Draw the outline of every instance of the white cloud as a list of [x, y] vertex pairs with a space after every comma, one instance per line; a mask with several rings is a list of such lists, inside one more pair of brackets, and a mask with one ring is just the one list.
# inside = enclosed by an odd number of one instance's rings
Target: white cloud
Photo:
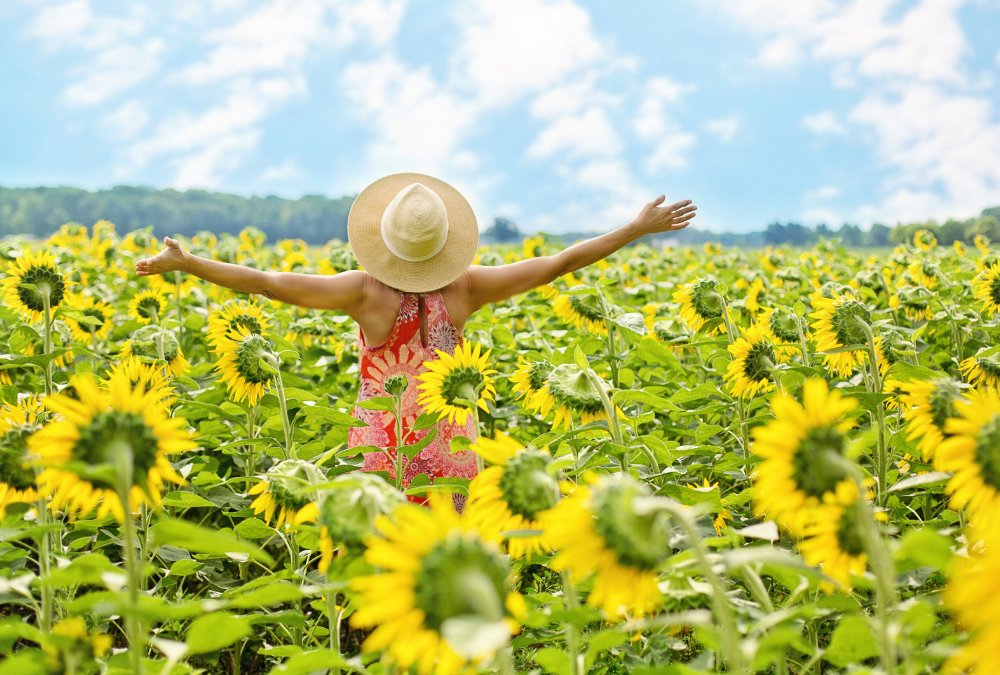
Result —
[[259, 177], [260, 182], [267, 183], [293, 181], [302, 177], [304, 173], [293, 158], [289, 158], [279, 165], [268, 167]]
[[831, 111], [823, 111], [803, 117], [802, 125], [807, 129], [818, 135], [836, 134], [837, 135], [846, 133], [846, 129], [838, 120], [836, 115]]
[[[787, 60], [771, 59], [774, 65], [789, 65], [810, 57], [829, 66], [835, 85], [861, 89], [860, 98], [847, 116], [851, 122], [872, 133], [876, 157], [883, 163], [887, 174], [880, 203], [862, 206], [852, 215], [862, 222], [880, 220], [888, 222], [971, 215], [1000, 200], [1000, 167], [995, 160], [1000, 152], [1000, 120], [987, 75], [970, 72], [963, 59], [972, 51], [959, 20], [959, 10], [974, 0], [918, 0], [905, 4], [898, 0], [875, 0], [791, 2], [784, 0], [716, 0], [716, 6], [759, 35], [763, 43], [758, 61], [768, 66], [767, 52], [784, 43]], [[832, 112], [826, 111], [804, 117], [802, 125], [818, 134], [839, 134], [847, 131]]]
[[674, 132], [663, 136], [657, 143], [653, 153], [646, 159], [646, 169], [648, 173], [654, 173], [661, 169], [669, 169], [678, 170], [687, 167], [688, 163], [687, 152], [696, 144], [697, 140], [695, 134], [684, 132]]
[[726, 144], [732, 141], [739, 129], [740, 125], [740, 119], [734, 115], [728, 117], [711, 120], [706, 123], [706, 127], [711, 133], [715, 134], [722, 143]]
[[134, 138], [145, 129], [151, 120], [151, 116], [143, 104], [136, 100], [131, 100], [110, 113], [103, 116], [101, 122], [110, 134], [121, 140], [127, 141]]
[[818, 201], [830, 199], [840, 196], [841, 190], [837, 186], [827, 185], [813, 190], [807, 191], [805, 194], [806, 201]]
[[35, 19], [28, 27], [27, 34], [41, 40], [49, 50], [57, 50], [69, 47], [77, 47], [89, 50], [99, 50], [114, 46], [123, 40], [136, 37], [143, 32], [145, 26], [137, 12], [126, 18], [94, 15], [89, 0], [71, 0], [73, 1], [49, 5], [41, 8]]
[[622, 152], [622, 143], [612, 123], [604, 109], [596, 106], [588, 109], [578, 116], [561, 116], [543, 130], [528, 149], [527, 154], [530, 158], [543, 159], [550, 158], [561, 152], [565, 152], [567, 157], [574, 158], [585, 156], [616, 156]]
[[665, 77], [650, 78], [643, 88], [645, 95], [632, 122], [632, 126], [639, 138], [653, 145], [653, 149], [644, 162], [647, 173], [653, 173], [662, 169], [684, 169], [688, 162], [686, 152], [696, 144], [697, 138], [695, 134], [683, 131], [667, 110], [668, 105], [676, 103], [694, 87], [679, 84]]
[[72, 70], [80, 79], [65, 90], [63, 97], [65, 101], [73, 105], [92, 106], [103, 102], [151, 77], [160, 69], [160, 57], [166, 45], [163, 40], [155, 38], [136, 45], [126, 43], [101, 50], [89, 65]]

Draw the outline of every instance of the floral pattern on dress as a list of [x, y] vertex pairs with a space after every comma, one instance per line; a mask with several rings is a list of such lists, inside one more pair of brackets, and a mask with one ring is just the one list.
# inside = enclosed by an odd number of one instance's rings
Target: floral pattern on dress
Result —
[[[440, 293], [424, 294], [427, 315], [428, 343], [426, 347], [421, 343], [417, 294], [403, 293], [401, 299], [399, 314], [390, 336], [383, 345], [373, 348], [367, 347], [360, 332], [358, 339], [360, 382], [358, 401], [386, 395], [384, 384], [389, 377], [400, 374], [406, 375], [408, 383], [402, 399], [403, 436], [407, 445], [414, 444], [430, 432], [420, 431], [410, 433], [413, 423], [423, 410], [416, 400], [419, 392], [417, 376], [428, 370], [421, 364], [437, 358], [435, 349], [452, 354], [463, 338], [451, 319]], [[477, 472], [475, 454], [471, 451], [451, 453], [450, 441], [457, 436], [474, 437], [474, 423], [471, 416], [464, 425], [442, 421], [437, 423], [437, 436], [406, 467], [403, 483], [406, 487], [420, 473], [426, 474], [432, 482], [441, 477], [473, 478]], [[394, 412], [369, 411], [355, 406], [353, 415], [370, 426], [349, 429], [349, 447], [368, 446], [388, 447], [397, 445]], [[394, 478], [394, 465], [384, 452], [366, 453], [362, 471], [386, 471]], [[456, 494], [455, 507], [461, 510], [465, 500]]]

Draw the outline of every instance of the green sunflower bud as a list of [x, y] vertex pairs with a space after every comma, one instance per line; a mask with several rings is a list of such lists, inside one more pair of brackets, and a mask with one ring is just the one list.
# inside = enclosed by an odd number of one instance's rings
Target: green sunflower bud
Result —
[[670, 539], [671, 531], [667, 515], [660, 511], [647, 512], [636, 507], [635, 499], [651, 496], [651, 491], [646, 485], [631, 478], [615, 479], [604, 477], [592, 488], [591, 509], [596, 514], [595, 529], [615, 555], [620, 563], [643, 570], [652, 570], [671, 554]]
[[332, 484], [323, 490], [319, 503], [319, 516], [316, 524], [327, 528], [329, 537], [337, 544], [344, 544], [349, 551], [359, 551], [365, 536], [376, 532], [375, 521], [378, 516], [390, 514], [395, 508], [406, 502], [402, 494], [376, 475], [361, 472], [338, 476], [332, 480]]

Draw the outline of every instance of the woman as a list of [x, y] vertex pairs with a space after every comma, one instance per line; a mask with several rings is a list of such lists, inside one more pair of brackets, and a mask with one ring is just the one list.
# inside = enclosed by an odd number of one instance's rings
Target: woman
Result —
[[[417, 402], [418, 375], [428, 370], [420, 364], [437, 358], [436, 349], [452, 354], [462, 342], [462, 330], [468, 318], [482, 306], [504, 300], [592, 264], [642, 236], [685, 228], [697, 211], [689, 200], [665, 207], [663, 195], [646, 204], [632, 222], [606, 234], [577, 244], [556, 254], [493, 267], [471, 265], [478, 249], [478, 227], [470, 204], [452, 186], [430, 176], [410, 173], [387, 176], [367, 187], [354, 202], [348, 220], [349, 243], [364, 271], [349, 271], [331, 276], [269, 272], [197, 257], [183, 250], [178, 242], [165, 236], [166, 250], [135, 265], [139, 276], [181, 271], [234, 290], [313, 309], [343, 311], [359, 324], [359, 401], [386, 394], [385, 382], [394, 375], [406, 375], [407, 385], [403, 395], [403, 444], [412, 445], [429, 432], [410, 430], [422, 407]], [[405, 467], [404, 485], [421, 473], [431, 477], [474, 477], [477, 466], [471, 452], [450, 453], [450, 440], [456, 436], [474, 436], [472, 418], [463, 423], [438, 422], [435, 438]], [[394, 413], [356, 409], [353, 414], [369, 426], [350, 429], [349, 446], [395, 447], [397, 443]], [[367, 453], [363, 469], [395, 471], [383, 452]]]

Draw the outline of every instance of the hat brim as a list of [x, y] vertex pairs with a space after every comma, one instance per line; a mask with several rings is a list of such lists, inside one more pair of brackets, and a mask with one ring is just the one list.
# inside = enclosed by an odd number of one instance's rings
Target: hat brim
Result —
[[[479, 241], [479, 230], [473, 210], [465, 198], [454, 188], [441, 180], [419, 173], [400, 173], [381, 178], [364, 189], [354, 201], [348, 217], [348, 237], [350, 245], [361, 267], [378, 280], [393, 288], [407, 292], [421, 293], [441, 289], [456, 280], [468, 269], [475, 257]], [[436, 255], [424, 261], [412, 262], [401, 259], [391, 252], [382, 238], [381, 222], [385, 209], [399, 191], [414, 183], [421, 183], [438, 194], [445, 205], [449, 225], [446, 243]]]

